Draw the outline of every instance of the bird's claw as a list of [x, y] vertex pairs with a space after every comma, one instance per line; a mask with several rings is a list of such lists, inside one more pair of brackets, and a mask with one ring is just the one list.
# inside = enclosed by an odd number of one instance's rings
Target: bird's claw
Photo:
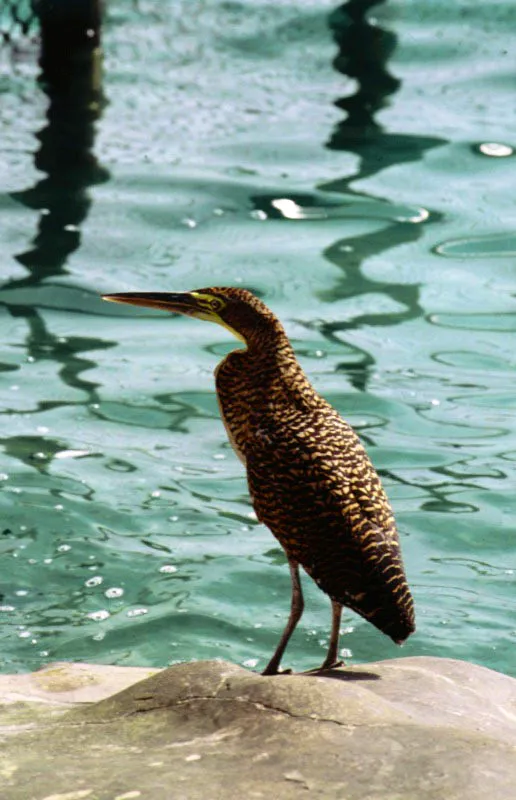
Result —
[[345, 662], [341, 659], [342, 660], [337, 660], [333, 661], [330, 663], [323, 662], [319, 668], [319, 671], [323, 671], [333, 669], [335, 669], [345, 665]]
[[324, 662], [318, 667], [307, 670], [301, 674], [316, 674], [338, 668], [345, 665], [345, 663], [342, 659], [337, 661], [333, 661], [328, 663]]
[[264, 676], [283, 675], [292, 674], [292, 670], [293, 669], [289, 668], [282, 670], [277, 669], [275, 670], [269, 670], [266, 668], [261, 674]]

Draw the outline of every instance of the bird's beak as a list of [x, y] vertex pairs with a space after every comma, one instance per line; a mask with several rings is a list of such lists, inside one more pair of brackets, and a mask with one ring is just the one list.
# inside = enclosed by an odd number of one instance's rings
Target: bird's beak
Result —
[[111, 302], [159, 309], [189, 315], [194, 315], [199, 309], [198, 299], [192, 293], [158, 293], [136, 292], [129, 292], [127, 293], [108, 294], [102, 296], [102, 299]]

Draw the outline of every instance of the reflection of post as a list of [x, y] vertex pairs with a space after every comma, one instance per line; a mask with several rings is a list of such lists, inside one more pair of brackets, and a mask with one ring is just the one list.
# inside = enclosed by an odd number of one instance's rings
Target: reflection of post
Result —
[[[24, 306], [16, 305], [9, 309], [12, 317], [23, 317], [27, 324], [26, 353], [28, 358], [34, 361], [52, 360], [59, 365], [59, 376], [63, 383], [77, 393], [77, 400], [54, 398], [50, 400], [40, 399], [35, 407], [29, 410], [33, 413], [43, 412], [60, 407], [98, 403], [99, 399], [97, 390], [98, 384], [82, 374], [96, 366], [95, 362], [87, 357], [92, 351], [110, 348], [115, 343], [91, 336], [87, 337], [76, 336], [60, 337], [50, 331], [41, 313], [30, 305]], [[84, 393], [85, 400], [81, 399], [79, 393]], [[4, 409], [3, 413], [9, 412], [9, 409]]]
[[82, 94], [88, 85], [92, 91], [100, 91], [99, 60], [101, 21], [101, 0], [34, 0], [34, 10], [38, 19], [41, 33], [41, 50], [40, 63], [43, 81], [48, 84], [50, 91], [65, 91], [75, 84], [79, 77], [84, 86]]
[[[369, 22], [366, 15], [372, 6], [383, 4], [388, 0], [349, 0], [330, 15], [329, 22], [338, 50], [333, 63], [336, 70], [358, 82], [355, 93], [337, 100], [335, 104], [346, 113], [345, 119], [337, 124], [327, 145], [329, 149], [354, 153], [360, 158], [357, 171], [320, 186], [323, 190], [346, 195], [359, 195], [372, 198], [372, 194], [350, 187], [352, 183], [369, 178], [390, 166], [419, 160], [428, 149], [444, 144], [444, 140], [386, 132], [375, 119], [375, 113], [388, 105], [388, 98], [400, 88], [402, 82], [388, 72], [386, 65], [395, 48], [397, 39], [395, 34]], [[422, 225], [414, 221], [392, 221], [388, 226], [371, 233], [340, 239], [325, 249], [324, 256], [342, 270], [342, 276], [325, 296], [329, 301], [367, 295], [384, 294], [399, 307], [398, 311], [378, 313], [372, 305], [370, 312], [349, 319], [323, 325], [321, 332], [330, 339], [339, 338], [339, 332], [364, 326], [381, 326], [399, 324], [423, 314], [419, 300], [419, 285], [373, 280], [363, 273], [362, 265], [368, 258], [417, 239], [422, 235]], [[343, 364], [354, 386], [360, 390], [366, 390], [369, 373], [374, 365], [372, 358], [365, 357], [362, 364], [353, 364], [350, 369]]]
[[385, 105], [387, 97], [398, 89], [400, 81], [389, 74], [385, 67], [385, 63], [394, 50], [396, 39], [394, 34], [379, 27], [370, 25], [365, 17], [365, 13], [372, 6], [386, 1], [384, 0], [352, 0], [331, 14], [329, 21], [339, 51], [334, 61], [334, 66], [337, 71], [356, 79], [359, 84], [356, 94], [335, 101], [337, 106], [347, 112], [348, 118], [337, 129], [336, 140], [341, 129], [344, 135], [354, 129], [363, 136], [367, 130], [379, 127], [374, 118], [374, 113]]
[[396, 46], [397, 37], [393, 32], [371, 24], [366, 17], [367, 12], [372, 6], [382, 4], [388, 0], [350, 0], [330, 15], [329, 24], [339, 51], [333, 63], [337, 71], [356, 80], [358, 87], [356, 93], [336, 100], [335, 105], [346, 112], [346, 118], [338, 123], [327, 145], [329, 149], [353, 152], [361, 158], [359, 172], [323, 186], [326, 191], [349, 191], [349, 183], [375, 174], [389, 166], [419, 160], [428, 149], [444, 144], [444, 140], [433, 137], [423, 137], [386, 132], [374, 117], [375, 113], [388, 104], [388, 98], [400, 88], [401, 82], [387, 71], [386, 64]]
[[19, 302], [24, 293], [18, 292], [18, 303], [9, 305], [9, 291], [4, 291], [5, 303], [13, 316], [24, 318], [27, 324], [27, 356], [34, 360], [51, 359], [60, 364], [59, 375], [64, 384], [85, 395], [85, 400], [40, 400], [35, 412], [66, 405], [98, 402], [97, 384], [81, 375], [95, 364], [81, 354], [113, 345], [95, 337], [69, 337], [64, 339], [52, 332], [38, 307], [38, 286], [47, 278], [65, 273], [67, 259], [80, 245], [80, 225], [87, 216], [91, 203], [87, 190], [89, 186], [106, 181], [110, 174], [98, 164], [93, 154], [95, 123], [101, 114], [103, 103], [100, 80], [100, 0], [34, 0], [34, 10], [41, 26], [40, 84], [49, 100], [46, 126], [35, 135], [41, 144], [35, 155], [35, 165], [46, 176], [34, 186], [11, 195], [17, 201], [40, 212], [38, 231], [30, 249], [15, 258], [30, 271], [27, 277], [3, 284], [4, 290], [25, 288], [26, 305]]
[[[338, 123], [327, 145], [329, 149], [352, 152], [361, 158], [356, 172], [321, 186], [324, 190], [346, 194], [365, 194], [349, 187], [351, 183], [371, 177], [389, 166], [419, 160], [426, 150], [444, 143], [441, 139], [385, 132], [373, 115], [387, 104], [389, 98], [402, 84], [387, 71], [386, 64], [396, 45], [396, 34], [369, 23], [365, 14], [374, 5], [383, 4], [387, 0], [349, 0], [330, 16], [329, 24], [339, 49], [333, 65], [339, 72], [356, 80], [358, 85], [355, 94], [336, 100], [336, 105], [346, 112], [346, 118]], [[343, 277], [328, 295], [328, 299], [341, 299], [380, 292], [390, 297], [402, 310], [390, 313], [368, 313], [337, 324], [339, 330], [359, 327], [363, 324], [372, 325], [398, 324], [421, 315], [418, 286], [372, 280], [362, 273], [362, 264], [367, 258], [419, 238], [422, 233], [422, 225], [415, 221], [393, 222], [386, 228], [372, 233], [339, 240], [325, 250], [325, 257], [343, 270]]]
[[37, 135], [41, 145], [35, 156], [36, 167], [48, 176], [31, 188], [11, 195], [28, 207], [41, 210], [39, 229], [31, 250], [16, 257], [31, 273], [27, 278], [9, 283], [10, 287], [35, 284], [50, 276], [65, 273], [68, 256], [80, 245], [79, 226], [89, 212], [90, 200], [86, 190], [88, 186], [107, 180], [108, 172], [99, 166], [91, 152], [94, 140], [94, 125], [101, 112], [103, 102], [100, 80], [100, 37], [101, 17], [99, 0], [37, 0], [34, 5], [41, 29], [40, 83], [49, 100], [47, 115], [48, 124]]

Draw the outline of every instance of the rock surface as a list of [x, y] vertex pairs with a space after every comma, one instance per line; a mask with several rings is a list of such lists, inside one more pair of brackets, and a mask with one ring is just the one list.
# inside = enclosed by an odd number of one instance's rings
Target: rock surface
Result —
[[0, 676], [0, 727], [3, 741], [0, 757], [0, 797], [4, 800], [238, 800], [243, 798], [373, 800], [514, 800], [516, 781], [516, 679], [464, 662], [427, 658], [408, 658], [313, 674], [263, 677], [225, 662], [201, 662], [179, 665], [162, 671], [75, 664], [55, 664], [31, 675]]

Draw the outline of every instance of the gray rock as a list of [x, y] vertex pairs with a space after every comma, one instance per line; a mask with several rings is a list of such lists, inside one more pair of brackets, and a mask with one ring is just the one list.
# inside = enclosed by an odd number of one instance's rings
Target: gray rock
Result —
[[0, 728], [3, 740], [0, 756], [0, 797], [4, 800], [225, 800], [248, 798], [355, 800], [473, 800], [513, 800], [516, 795], [516, 680], [465, 662], [428, 658], [407, 658], [314, 674], [263, 677], [225, 662], [201, 662], [179, 665], [163, 671], [59, 663], [31, 675], [0, 676]]

